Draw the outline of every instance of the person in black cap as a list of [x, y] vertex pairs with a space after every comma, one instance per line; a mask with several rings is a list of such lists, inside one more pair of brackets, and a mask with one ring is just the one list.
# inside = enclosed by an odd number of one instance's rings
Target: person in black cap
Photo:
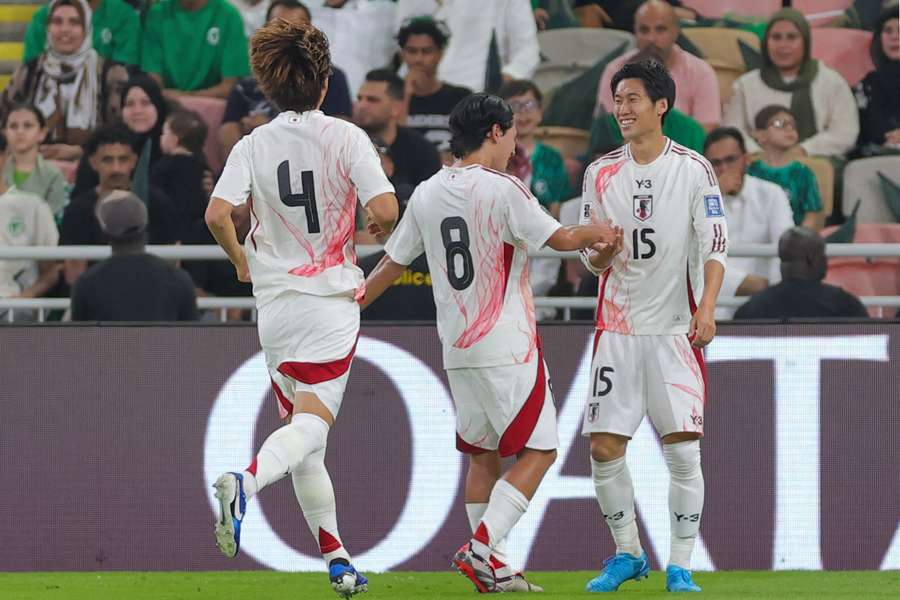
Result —
[[186, 272], [153, 255], [147, 254], [145, 248], [148, 218], [146, 206], [134, 193], [116, 190], [103, 197], [96, 207], [96, 217], [112, 248], [112, 256], [88, 269], [74, 284], [71, 299], [72, 321], [172, 321], [195, 320], [199, 318], [194, 287], [190, 277]]

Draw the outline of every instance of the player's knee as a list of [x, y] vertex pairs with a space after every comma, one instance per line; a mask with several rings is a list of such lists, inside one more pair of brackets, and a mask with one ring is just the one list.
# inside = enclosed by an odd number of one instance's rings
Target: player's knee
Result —
[[627, 438], [619, 436], [605, 435], [593, 435], [591, 438], [591, 457], [598, 462], [608, 462], [624, 456], [627, 444]]
[[663, 451], [664, 457], [671, 476], [676, 479], [692, 479], [702, 475], [701, 464], [701, 453], [699, 440], [692, 440], [677, 443], [663, 444]]

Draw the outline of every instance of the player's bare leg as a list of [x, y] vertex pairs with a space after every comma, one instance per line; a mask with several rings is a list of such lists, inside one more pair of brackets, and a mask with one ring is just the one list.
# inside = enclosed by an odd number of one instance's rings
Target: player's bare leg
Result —
[[[497, 451], [469, 456], [469, 466], [466, 477], [465, 496], [466, 511], [473, 534], [476, 530], [487, 508], [491, 493], [501, 474], [501, 459]], [[542, 592], [543, 588], [528, 581], [522, 572], [513, 572], [506, 557], [506, 538], [496, 544], [489, 560], [496, 576], [497, 587], [504, 592]]]
[[700, 587], [693, 582], [691, 574], [691, 556], [696, 538], [698, 534], [704, 501], [704, 482], [701, 467], [700, 434], [692, 432], [679, 432], [662, 437], [664, 457], [670, 473], [669, 500], [669, 509], [671, 528], [671, 539], [669, 563], [667, 569], [667, 590], [672, 591], [700, 591]]
[[650, 564], [640, 544], [634, 505], [634, 491], [625, 456], [629, 437], [608, 433], [592, 433], [590, 437], [592, 477], [598, 501], [604, 518], [616, 543], [616, 554], [605, 562], [604, 571], [588, 583], [588, 591], [603, 592], [614, 591], [625, 581], [631, 579], [638, 580], [647, 576]]

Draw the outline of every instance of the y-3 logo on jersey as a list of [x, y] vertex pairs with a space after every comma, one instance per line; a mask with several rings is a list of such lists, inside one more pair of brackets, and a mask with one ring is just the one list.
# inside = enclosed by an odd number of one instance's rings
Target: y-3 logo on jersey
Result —
[[642, 189], [645, 188], [650, 189], [652, 186], [651, 180], [647, 179], [643, 179], [645, 180], [635, 180], [638, 189]]

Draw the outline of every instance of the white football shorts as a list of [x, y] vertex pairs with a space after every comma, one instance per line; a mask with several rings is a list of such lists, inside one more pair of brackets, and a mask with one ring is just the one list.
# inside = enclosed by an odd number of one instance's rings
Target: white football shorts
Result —
[[551, 450], [558, 447], [556, 410], [546, 364], [540, 349], [529, 363], [479, 368], [460, 368], [447, 370], [450, 388], [457, 411], [457, 449], [462, 453], [475, 454], [498, 450], [502, 456], [514, 456], [524, 449]]
[[703, 417], [706, 389], [706, 371], [702, 353], [699, 349], [692, 347], [686, 335], [628, 335], [598, 330], [595, 337], [593, 357], [590, 374], [587, 404], [583, 419], [582, 434], [601, 433], [613, 433], [631, 438], [637, 430], [646, 413], [651, 420], [660, 437], [677, 432], [690, 432], [703, 433]]
[[360, 324], [359, 304], [349, 296], [318, 296], [291, 290], [287, 290], [258, 310], [258, 333], [277, 400], [280, 418], [287, 418], [292, 412], [295, 393], [308, 392], [316, 395], [336, 418], [340, 408], [357, 342]]

